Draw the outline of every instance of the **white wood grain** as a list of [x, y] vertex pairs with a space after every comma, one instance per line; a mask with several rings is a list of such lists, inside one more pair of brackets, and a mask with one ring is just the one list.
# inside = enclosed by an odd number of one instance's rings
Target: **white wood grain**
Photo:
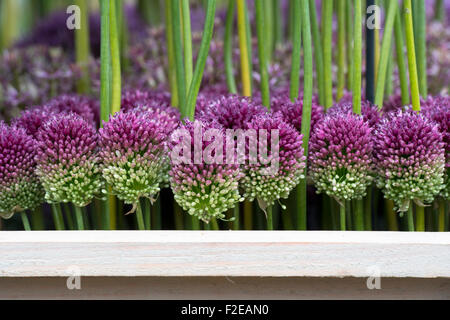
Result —
[[199, 276], [232, 277], [366, 277], [373, 275], [371, 268], [378, 268], [382, 277], [402, 278], [406, 277], [423, 278], [450, 277], [450, 233], [365, 232], [265, 231], [159, 231], [51, 231], [47, 232], [0, 232], [0, 277], [63, 277], [71, 275], [69, 267], [77, 267], [82, 276], [147, 277], [195, 277]]

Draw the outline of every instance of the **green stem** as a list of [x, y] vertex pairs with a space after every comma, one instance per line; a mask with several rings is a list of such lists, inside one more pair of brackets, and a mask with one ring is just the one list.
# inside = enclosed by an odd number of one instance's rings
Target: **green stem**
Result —
[[68, 203], [64, 203], [62, 204], [64, 211], [68, 226], [70, 230], [74, 230], [74, 224], [72, 214], [70, 207]]
[[233, 69], [232, 49], [233, 41], [232, 43], [233, 27], [234, 16], [235, 4], [235, 0], [229, 0], [228, 5], [226, 20], [225, 30], [224, 45], [224, 53], [225, 67], [226, 77], [228, 89], [230, 93], [235, 94], [237, 93], [237, 89], [234, 76]]
[[84, 230], [85, 228], [84, 229], [83, 213], [81, 209], [81, 208], [76, 205], [74, 205], [75, 216], [77, 224], [78, 231], [79, 230]]
[[192, 53], [191, 24], [190, 11], [189, 4], [189, 0], [181, 0], [182, 8], [183, 34], [184, 52], [184, 56], [185, 78], [186, 88], [189, 89], [192, 80], [193, 72], [193, 57]]
[[302, 29], [301, 20], [301, 11], [300, 0], [294, 0], [293, 7], [294, 14], [293, 21], [294, 25], [293, 26], [292, 49], [291, 76], [290, 74], [290, 96], [291, 102], [298, 98], [299, 94], [300, 78], [300, 70], [301, 48], [301, 33]]
[[111, 1], [109, 10], [110, 18], [109, 16], [110, 22], [110, 42], [112, 74], [111, 93], [111, 109], [112, 115], [120, 110], [121, 100], [121, 66], [120, 59], [119, 36], [118, 23], [117, 14], [116, 1]]
[[176, 77], [178, 93], [179, 105], [180, 111], [183, 118], [187, 116], [186, 105], [185, 103], [186, 99], [186, 90], [185, 75], [183, 57], [182, 39], [181, 32], [181, 25], [180, 4], [179, 0], [168, 0], [171, 2], [172, 28], [172, 32], [175, 63]]
[[176, 203], [174, 203], [174, 211], [175, 229], [178, 230], [183, 230], [183, 217], [182, 208]]
[[189, 118], [192, 122], [194, 118], [196, 102], [201, 83], [206, 62], [208, 55], [214, 27], [214, 21], [216, 5], [216, 0], [210, 0], [207, 7], [206, 14], [205, 23], [201, 42], [191, 86], [190, 87], [187, 99], [187, 109]]
[[22, 211], [24, 212], [21, 212], [21, 218], [24, 228], [25, 231], [31, 231], [30, 223], [26, 212]]
[[260, 69], [261, 83], [261, 88], [262, 104], [270, 110], [270, 97], [269, 86], [268, 63], [268, 51], [270, 49], [266, 42], [267, 42], [267, 38], [266, 25], [264, 19], [265, 10], [263, 1], [255, 1], [256, 24], [258, 43], [258, 53]]
[[322, 30], [323, 40], [322, 44], [323, 48], [324, 79], [325, 103], [325, 108], [327, 109], [331, 107], [333, 103], [332, 80], [332, 43], [333, 43], [332, 39], [333, 7], [333, 0], [326, 0], [321, 2], [323, 7], [322, 12]]
[[0, 21], [1, 22], [0, 35], [0, 50], [2, 50], [10, 47], [15, 39], [19, 33], [19, 19], [17, 19], [19, 12], [19, 6], [18, 8], [19, 1], [15, 0], [5, 0], [0, 3], [1, 6], [0, 11], [1, 18]]
[[353, 67], [354, 69], [353, 60], [353, 21], [352, 2], [350, 1], [346, 1], [346, 30], [347, 38], [346, 36], [347, 44], [347, 48], [348, 54], [347, 65], [348, 75], [347, 73], [348, 81], [348, 88], [351, 89], [353, 88]]
[[[303, 137], [303, 147], [305, 156], [308, 156], [308, 145], [310, 134], [312, 102], [313, 78], [313, 62], [312, 49], [311, 28], [309, 14], [309, 1], [301, 1], [300, 3], [302, 19], [302, 36], [304, 43], [304, 55], [304, 63], [303, 102], [301, 126], [301, 133]], [[307, 230], [307, 183], [306, 178], [300, 180], [298, 200], [298, 209], [297, 228], [300, 230]], [[305, 176], [307, 171], [305, 167]]]
[[316, 4], [315, 0], [309, 0], [310, 12], [310, 17], [312, 33], [314, 49], [314, 60], [316, 68], [317, 76], [317, 82], [319, 101], [320, 105], [324, 106], [324, 89], [323, 84], [324, 86], [323, 77], [324, 77], [323, 70], [323, 55], [321, 39], [317, 16]]
[[346, 48], [345, 47], [345, 30], [346, 32], [345, 23], [345, 14], [346, 0], [338, 0], [337, 14], [338, 28], [338, 65], [337, 88], [337, 93], [336, 97], [338, 102], [343, 95], [345, 87], [346, 56], [345, 53]]
[[413, 212], [412, 205], [410, 205], [407, 212], [407, 217], [408, 231], [415, 231], [414, 227], [414, 223]]
[[[353, 112], [357, 114], [361, 114], [361, 74], [362, 52], [362, 17], [361, 0], [354, 0], [354, 30], [354, 42], [353, 53], [352, 57], [354, 66], [353, 67], [353, 75], [352, 79], [353, 91]], [[357, 222], [356, 224], [357, 228], [358, 226]]]
[[416, 231], [425, 231], [425, 210], [423, 206], [416, 205], [415, 207], [416, 211]]
[[121, 0], [117, 0], [116, 6], [118, 13], [120, 37], [119, 39], [120, 47], [121, 69], [126, 71], [129, 67], [128, 54], [128, 48], [129, 46], [128, 41], [129, 37], [128, 24], [127, 18], [124, 12], [124, 4]]
[[168, 67], [169, 65], [168, 76], [170, 85], [171, 97], [171, 105], [176, 107], [180, 107], [178, 93], [177, 81], [175, 61], [175, 53], [173, 37], [173, 28], [172, 5], [172, 1], [170, 0], [165, 2], [166, 29], [166, 35], [168, 58]]
[[88, 94], [90, 90], [89, 75], [89, 61], [90, 57], [89, 38], [89, 34], [88, 7], [87, 0], [76, 0], [76, 4], [80, 9], [80, 29], [75, 30], [76, 63], [80, 67], [81, 71], [81, 77], [78, 81], [77, 85], [77, 89], [78, 93], [83, 94]]
[[35, 208], [31, 216], [32, 223], [33, 227], [33, 230], [45, 230], [45, 223], [42, 208], [42, 206], [39, 206]]
[[212, 218], [210, 222], [211, 228], [212, 230], [217, 231], [219, 230], [219, 228], [218, 224], [217, 219], [213, 218], [213, 220]]
[[445, 10], [443, 4], [444, 1], [442, 0], [437, 0], [435, 1], [434, 14], [434, 18], [439, 21], [443, 21], [445, 16]]
[[53, 217], [54, 222], [56, 230], [60, 231], [61, 230], [65, 230], [64, 221], [62, 215], [60, 204], [51, 204], [52, 211]]
[[413, 25], [411, 0], [404, 0], [404, 16], [405, 24], [406, 42], [408, 59], [409, 71], [410, 82], [411, 92], [412, 106], [414, 111], [420, 111], [420, 98], [419, 91], [417, 70], [415, 50]]
[[161, 204], [160, 196], [155, 202], [153, 208], [154, 223], [154, 229], [158, 230], [162, 230]]
[[267, 218], [267, 230], [272, 230], [274, 229], [273, 222], [273, 210], [272, 206], [268, 206], [266, 210], [268, 211], [266, 212]]
[[388, 9], [383, 36], [382, 44], [380, 61], [378, 67], [376, 86], [375, 105], [377, 105], [380, 110], [383, 106], [385, 85], [388, 64], [391, 54], [392, 32], [394, 24], [398, 3], [397, 1], [389, 1], [390, 4]]
[[394, 210], [394, 204], [392, 200], [385, 199], [385, 206], [386, 218], [389, 232], [390, 231], [396, 231], [400, 230], [398, 228], [397, 216]]
[[143, 200], [139, 200], [142, 202], [141, 207], [143, 212], [144, 218], [144, 222], [145, 230], [150, 230], [151, 228], [151, 206], [149, 200], [146, 198], [141, 199]]
[[371, 231], [372, 229], [372, 187], [369, 187], [366, 198], [364, 200], [364, 222], [365, 230], [367, 231]]
[[351, 201], [347, 200], [345, 202], [346, 221], [346, 228], [349, 230], [353, 230], [352, 220], [351, 209]]
[[247, 10], [245, 0], [236, 0], [237, 2], [238, 31], [239, 37], [241, 68], [242, 85], [243, 89], [243, 95], [250, 97], [251, 95], [251, 74], [250, 62], [249, 41], [251, 40], [246, 38], [248, 37], [247, 26], [248, 22], [247, 17]]
[[[256, 7], [261, 5], [262, 15], [261, 19], [264, 23], [264, 27], [263, 34], [265, 34], [265, 43], [264, 41], [265, 46], [267, 61], [272, 61], [272, 52], [273, 54], [275, 36], [274, 33], [274, 21], [272, 4], [272, 0], [261, 0], [259, 1], [255, 1], [255, 13], [258, 9]], [[256, 20], [258, 19], [256, 16]], [[257, 3], [262, 2], [259, 4]], [[258, 22], [255, 23], [258, 24]]]
[[407, 74], [406, 66], [404, 56], [404, 42], [403, 37], [404, 35], [402, 22], [401, 18], [401, 14], [400, 10], [397, 10], [394, 23], [395, 40], [396, 50], [396, 55], [400, 84], [402, 103], [402, 105], [408, 105], [410, 100], [409, 97], [408, 81]]
[[110, 77], [111, 71], [110, 39], [109, 20], [109, 0], [101, 0], [100, 4], [101, 20], [101, 68], [100, 72], [101, 82], [100, 94], [101, 114], [101, 126], [103, 126], [103, 121], [108, 121], [109, 116], [111, 113], [110, 107], [111, 91], [111, 87], [110, 85], [111, 81]]
[[200, 228], [200, 222], [198, 218], [194, 216], [191, 216], [192, 231], [193, 230], [199, 230]]
[[438, 210], [438, 231], [443, 232], [445, 231], [445, 209], [446, 203], [443, 199], [439, 199], [438, 204], [439, 205]]
[[275, 48], [283, 43], [283, 21], [281, 8], [280, 4], [278, 0], [272, 0], [272, 5], [274, 21], [274, 40]]
[[245, 200], [243, 205], [244, 211], [244, 229], [247, 230], [252, 230], [253, 226], [253, 214], [252, 216], [253, 210], [253, 205], [251, 201]]
[[241, 204], [237, 203], [233, 210], [234, 216], [233, 226], [233, 230], [239, 230], [240, 226], [240, 205]]
[[364, 204], [362, 199], [357, 199], [352, 203], [354, 204], [353, 208], [354, 212], [354, 220], [355, 230], [359, 231], [363, 231], [364, 229], [364, 219], [363, 210]]
[[341, 231], [345, 231], [346, 229], [346, 208], [345, 201], [342, 201], [342, 205], [340, 205], [340, 229]]
[[[141, 231], [146, 229], [143, 216], [142, 210], [139, 200], [136, 204], [136, 213], [135, 211], [137, 221], [138, 229]], [[150, 230], [150, 225], [149, 228]]]
[[417, 9], [413, 13], [416, 17], [414, 21], [416, 22], [414, 26], [415, 38], [415, 47], [417, 58], [417, 66], [419, 86], [419, 91], [421, 96], [425, 98], [428, 94], [427, 83], [427, 77], [426, 36], [426, 15], [425, 0], [416, 0], [416, 5], [414, 9]]

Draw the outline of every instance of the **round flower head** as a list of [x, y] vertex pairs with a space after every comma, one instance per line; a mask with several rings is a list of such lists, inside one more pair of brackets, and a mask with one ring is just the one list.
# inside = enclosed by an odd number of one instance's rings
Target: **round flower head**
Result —
[[27, 135], [24, 129], [15, 127], [10, 127], [0, 121], [0, 216], [4, 218], [10, 218], [14, 213], [29, 209], [33, 209], [41, 203], [43, 199], [43, 191], [38, 179], [34, 172], [35, 166], [36, 142], [31, 136]]
[[37, 139], [37, 134], [41, 126], [50, 118], [58, 112], [55, 111], [46, 106], [38, 106], [27, 110], [22, 111], [19, 117], [13, 120], [12, 123], [15, 126], [25, 129], [26, 133]]
[[102, 183], [100, 178], [97, 153], [97, 147], [98, 137], [94, 127], [80, 116], [73, 113], [68, 114], [57, 114], [50, 118], [38, 131], [38, 149], [36, 157], [37, 166], [36, 172], [45, 190], [45, 199], [50, 203], [71, 202], [80, 207], [86, 206], [101, 189]]
[[309, 155], [309, 174], [319, 192], [323, 192], [339, 201], [354, 199], [360, 199], [365, 196], [367, 187], [370, 185], [373, 179], [371, 175], [372, 171], [372, 158], [373, 144], [371, 134], [371, 129], [368, 122], [364, 121], [363, 117], [352, 113], [342, 112], [336, 112], [326, 116], [323, 121], [318, 124], [311, 136]]
[[430, 97], [426, 100], [421, 102], [422, 108], [422, 113], [437, 124], [441, 133], [443, 137], [446, 161], [446, 172], [444, 176], [445, 182], [446, 187], [441, 191], [441, 196], [447, 199], [450, 197], [450, 97], [446, 96]]
[[236, 206], [238, 202], [243, 200], [239, 194], [239, 180], [243, 177], [239, 167], [235, 160], [224, 161], [224, 141], [226, 142], [223, 128], [219, 124], [203, 121], [187, 122], [172, 134], [171, 141], [171, 159], [170, 181], [174, 197], [178, 204], [191, 215], [195, 216], [208, 223], [213, 218], [221, 219], [225, 217], [224, 212]]
[[403, 106], [401, 94], [394, 94], [386, 99], [383, 104], [383, 112], [385, 113], [389, 112], [402, 110], [404, 106]]
[[167, 92], [161, 91], [153, 91], [141, 90], [138, 89], [134, 90], [127, 90], [123, 92], [121, 100], [121, 110], [127, 112], [134, 109], [134, 108], [145, 107], [145, 109], [167, 109], [167, 112], [173, 113], [173, 115], [179, 115], [178, 110], [170, 106], [170, 96]]
[[53, 99], [46, 103], [46, 107], [52, 112], [57, 113], [74, 113], [80, 116], [84, 119], [90, 124], [94, 126], [98, 123], [99, 119], [99, 105], [98, 101], [89, 98], [84, 96], [73, 94], [63, 94]]
[[281, 198], [287, 198], [290, 192], [300, 181], [304, 176], [304, 171], [306, 164], [306, 159], [302, 145], [302, 136], [294, 127], [283, 121], [281, 117], [275, 117], [268, 115], [255, 116], [247, 125], [247, 133], [254, 135], [257, 139], [249, 138], [247, 146], [248, 155], [244, 166], [245, 176], [242, 182], [242, 186], [244, 190], [244, 196], [251, 201], [257, 199], [261, 209], [265, 210], [267, 206], [272, 206], [274, 202]]
[[152, 199], [160, 190], [160, 184], [167, 179], [167, 164], [168, 160], [165, 128], [148, 112], [129, 112], [125, 113], [121, 111], [110, 117], [109, 122], [104, 122], [104, 126], [99, 131], [101, 149], [99, 153], [102, 164], [102, 174], [107, 183], [111, 185], [113, 194], [126, 203], [136, 205], [141, 197]]
[[[374, 128], [381, 118], [381, 115], [376, 106], [366, 100], [361, 100], [361, 113], [363, 120], [367, 122], [371, 128]], [[352, 103], [346, 102], [342, 103], [340, 102], [332, 107], [326, 112], [330, 115], [344, 113], [349, 114], [353, 114], [353, 107]]]
[[227, 96], [221, 96], [220, 98], [211, 100], [206, 106], [203, 111], [199, 113], [198, 119], [208, 122], [216, 122], [226, 129], [241, 129], [245, 128], [247, 122], [252, 120], [256, 115], [262, 115], [267, 113], [267, 109], [261, 105], [253, 102], [249, 98], [233, 95], [229, 95]]
[[374, 156], [379, 178], [377, 184], [383, 191], [386, 198], [393, 200], [399, 212], [407, 211], [411, 200], [419, 204], [432, 202], [434, 197], [438, 194], [443, 187], [443, 177], [445, 162], [444, 145], [437, 125], [422, 115], [412, 111], [408, 110], [393, 113], [381, 120], [375, 132]]
[[[272, 102], [271, 107], [273, 112], [280, 115], [284, 121], [292, 125], [297, 131], [301, 132], [301, 127], [303, 107], [303, 99], [298, 99], [293, 102], [287, 97], [283, 99], [278, 99]], [[313, 131], [316, 125], [319, 121], [323, 119], [324, 113], [323, 107], [316, 103], [313, 98], [311, 109], [311, 131]]]

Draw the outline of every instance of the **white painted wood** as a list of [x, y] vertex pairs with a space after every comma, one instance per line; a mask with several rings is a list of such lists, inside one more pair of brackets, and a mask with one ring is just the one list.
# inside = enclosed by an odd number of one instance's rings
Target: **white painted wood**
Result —
[[0, 235], [0, 277], [68, 277], [75, 266], [82, 276], [109, 277], [203, 277], [207, 276], [218, 277], [366, 277], [374, 275], [374, 270], [379, 270], [381, 277], [406, 278], [450, 278], [450, 233], [368, 232], [342, 232], [310, 231], [306, 232], [288, 231], [138, 231], [86, 231], [10, 232], [2, 231]]

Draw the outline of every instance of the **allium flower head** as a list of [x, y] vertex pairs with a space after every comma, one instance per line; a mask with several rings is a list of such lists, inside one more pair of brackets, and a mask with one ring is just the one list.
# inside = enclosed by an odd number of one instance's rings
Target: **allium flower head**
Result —
[[275, 201], [281, 198], [287, 198], [290, 192], [300, 181], [304, 176], [304, 171], [306, 163], [306, 159], [302, 145], [302, 136], [294, 127], [283, 121], [282, 117], [275, 117], [268, 115], [258, 115], [247, 123], [247, 130], [254, 130], [257, 140], [257, 151], [252, 148], [251, 141], [247, 144], [248, 154], [244, 168], [245, 176], [242, 182], [245, 197], [252, 201], [256, 198], [260, 206], [264, 211], [266, 207], [273, 205]]
[[27, 135], [24, 129], [15, 127], [10, 127], [0, 121], [0, 216], [4, 218], [10, 218], [14, 213], [29, 209], [33, 209], [41, 203], [43, 199], [43, 191], [38, 179], [34, 172], [35, 166], [36, 142], [31, 136]]
[[[374, 128], [381, 118], [381, 114], [378, 110], [377, 106], [373, 105], [373, 104], [366, 100], [361, 100], [361, 114], [364, 121], [367, 121], [370, 127]], [[330, 108], [327, 112], [329, 115], [344, 113], [349, 114], [353, 114], [353, 104], [348, 102], [339, 102]]]
[[71, 114], [58, 114], [51, 117], [38, 131], [38, 149], [36, 157], [37, 166], [36, 172], [45, 190], [45, 199], [50, 203], [71, 202], [80, 207], [86, 206], [102, 188], [98, 163], [97, 150], [98, 137], [95, 128], [79, 115]]
[[[223, 128], [218, 124], [198, 120], [194, 122], [188, 121], [172, 134], [171, 141], [171, 160], [170, 181], [174, 197], [178, 204], [191, 215], [195, 216], [208, 223], [213, 218], [225, 218], [224, 212], [236, 206], [238, 202], [244, 200], [239, 194], [239, 181], [242, 177], [239, 165], [234, 161], [228, 164], [225, 160], [224, 146], [225, 136]], [[206, 141], [206, 134], [214, 132], [214, 136], [210, 137], [212, 141]], [[211, 159], [201, 159], [206, 153]]]
[[95, 127], [99, 120], [99, 113], [100, 109], [99, 102], [97, 101], [81, 95], [71, 94], [63, 94], [51, 100], [45, 104], [47, 108], [49, 108], [51, 112], [60, 113], [70, 113], [72, 112], [80, 116]]
[[[283, 99], [279, 98], [271, 103], [272, 113], [278, 114], [282, 117], [284, 121], [294, 126], [297, 131], [301, 132], [301, 127], [303, 107], [303, 99], [298, 99], [293, 102], [287, 96]], [[311, 110], [311, 131], [313, 131], [316, 125], [319, 121], [323, 119], [324, 115], [324, 108], [321, 106], [313, 99]]]
[[25, 129], [26, 133], [30, 135], [35, 138], [37, 138], [37, 134], [41, 126], [54, 115], [58, 112], [46, 106], [37, 106], [26, 110], [22, 111], [18, 118], [13, 119], [12, 124], [15, 126]]
[[253, 102], [248, 98], [235, 95], [230, 95], [226, 96], [221, 96], [220, 98], [211, 100], [207, 105], [202, 112], [199, 113], [198, 119], [203, 121], [210, 122], [214, 121], [218, 123], [226, 129], [241, 129], [245, 128], [246, 124], [258, 115], [263, 115], [267, 113], [267, 109], [261, 105]]
[[446, 187], [440, 192], [442, 196], [447, 199], [450, 197], [450, 97], [446, 96], [441, 96], [433, 97], [429, 96], [428, 99], [421, 102], [422, 109], [422, 113], [437, 124], [441, 133], [443, 137], [446, 161], [446, 172], [444, 176], [445, 182]]
[[323, 192], [339, 201], [354, 199], [360, 199], [365, 196], [367, 187], [372, 183], [372, 158], [373, 144], [371, 134], [371, 129], [368, 122], [364, 121], [362, 116], [346, 112], [336, 112], [326, 116], [323, 121], [318, 124], [311, 136], [309, 155], [309, 173], [318, 191]]
[[386, 198], [393, 200], [399, 212], [403, 212], [407, 210], [412, 199], [419, 204], [432, 202], [434, 197], [438, 194], [443, 187], [443, 178], [445, 163], [444, 145], [437, 125], [422, 115], [412, 111], [408, 110], [393, 113], [382, 119], [375, 131], [374, 156], [379, 178], [377, 184], [383, 191]]
[[102, 163], [101, 167], [103, 176], [107, 183], [111, 185], [113, 194], [126, 203], [135, 205], [142, 196], [151, 199], [160, 191], [160, 184], [167, 179], [168, 161], [165, 129], [161, 123], [155, 120], [150, 112], [126, 112], [121, 111], [110, 117], [109, 122], [104, 122], [104, 126], [99, 131], [101, 149], [99, 155]]
[[144, 90], [136, 89], [134, 90], [126, 90], [122, 93], [121, 102], [121, 109], [125, 112], [133, 109], [133, 108], [146, 106], [149, 108], [164, 108], [169, 107], [171, 102], [170, 95], [168, 92], [156, 90], [148, 91], [150, 90]]

